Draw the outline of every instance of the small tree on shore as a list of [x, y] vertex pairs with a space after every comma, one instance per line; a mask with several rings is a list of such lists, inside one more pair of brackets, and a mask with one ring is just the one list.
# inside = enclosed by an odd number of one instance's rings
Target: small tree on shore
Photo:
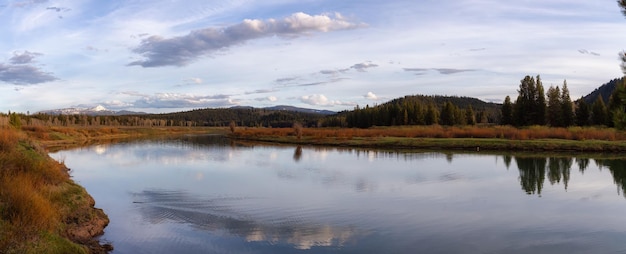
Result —
[[293, 125], [294, 130], [295, 134], [296, 135], [298, 140], [301, 139], [303, 132], [303, 127], [301, 123], [297, 122], [296, 121]]
[[229, 126], [231, 133], [235, 134], [233, 133], [235, 133], [237, 124], [236, 124], [234, 120], [231, 120], [229, 124]]

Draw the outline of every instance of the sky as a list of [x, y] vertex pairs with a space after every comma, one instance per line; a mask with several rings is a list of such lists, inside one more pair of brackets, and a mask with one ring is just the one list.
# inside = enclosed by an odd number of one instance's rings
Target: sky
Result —
[[612, 79], [622, 76], [618, 54], [626, 48], [626, 21], [615, 0], [535, 0], [513, 1], [485, 0], [341, 0], [106, 0], [0, 0], [0, 112], [27, 112], [74, 107], [90, 108], [100, 105], [113, 110], [129, 110], [153, 113], [183, 111], [192, 109], [243, 106], [264, 107], [282, 105], [337, 111], [350, 110], [357, 106], [381, 104], [392, 99], [414, 94], [476, 97], [487, 102], [502, 102], [506, 96], [516, 97], [520, 82], [526, 75], [541, 75], [544, 87], [559, 86], [566, 80], [572, 98], [579, 98]]

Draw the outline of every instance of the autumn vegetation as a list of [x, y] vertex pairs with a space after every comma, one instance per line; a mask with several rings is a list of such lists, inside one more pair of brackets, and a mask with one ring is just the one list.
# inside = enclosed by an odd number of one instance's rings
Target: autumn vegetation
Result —
[[5, 253], [90, 253], [104, 252], [106, 249], [93, 239], [93, 235], [79, 233], [85, 225], [94, 226], [94, 222], [102, 228], [109, 222], [101, 210], [93, 208], [94, 201], [81, 186], [74, 183], [69, 177], [68, 170], [63, 164], [52, 159], [37, 144], [32, 142], [24, 133], [11, 126], [0, 126], [0, 187], [0, 244], [0, 252]]

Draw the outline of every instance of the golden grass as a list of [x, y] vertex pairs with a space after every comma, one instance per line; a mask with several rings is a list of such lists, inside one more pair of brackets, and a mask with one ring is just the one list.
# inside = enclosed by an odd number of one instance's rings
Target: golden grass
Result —
[[84, 250], [84, 248], [63, 239], [64, 225], [63, 220], [67, 215], [61, 212], [65, 210], [66, 201], [55, 197], [68, 190], [65, 186], [71, 181], [63, 164], [55, 161], [50, 158], [16, 130], [11, 128], [0, 128], [0, 241], [0, 253], [36, 253], [49, 247], [64, 250]]
[[[618, 131], [614, 129], [589, 127], [553, 128], [541, 126], [533, 126], [526, 128], [517, 128], [509, 126], [480, 126], [446, 127], [436, 125], [432, 126], [411, 126], [389, 127], [376, 127], [367, 129], [347, 128], [306, 128], [302, 130], [303, 137], [350, 139], [356, 137], [394, 137], [417, 138], [494, 138], [516, 140], [553, 139], [576, 140], [604, 140], [609, 141], [626, 140], [626, 133]], [[292, 136], [296, 135], [294, 128], [246, 128], [237, 130], [234, 135], [242, 137], [252, 137], [269, 136], [277, 137]]]

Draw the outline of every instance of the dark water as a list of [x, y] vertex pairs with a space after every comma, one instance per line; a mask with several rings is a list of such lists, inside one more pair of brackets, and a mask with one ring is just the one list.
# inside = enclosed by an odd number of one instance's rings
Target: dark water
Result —
[[626, 161], [614, 159], [587, 159], [571, 157], [544, 157], [540, 155], [509, 155], [422, 153], [401, 153], [347, 149], [237, 144], [217, 136], [200, 136], [177, 139], [96, 146], [51, 154], [55, 158], [62, 159], [71, 168], [74, 179], [88, 190], [112, 220], [102, 239], [113, 243], [116, 253], [626, 253], [626, 200], [622, 195], [626, 178]]

